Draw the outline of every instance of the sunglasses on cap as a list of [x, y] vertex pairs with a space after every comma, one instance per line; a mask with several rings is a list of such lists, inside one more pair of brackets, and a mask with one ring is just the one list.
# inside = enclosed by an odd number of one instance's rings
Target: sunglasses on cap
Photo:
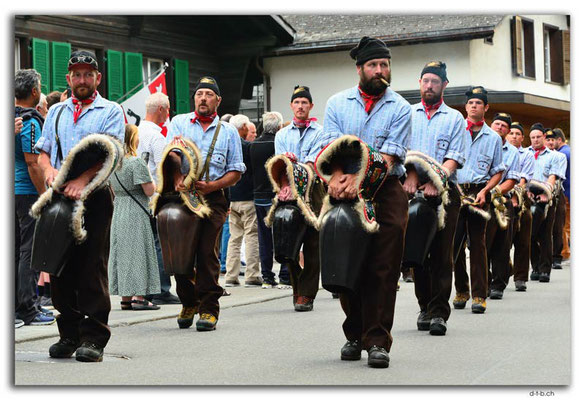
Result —
[[97, 61], [92, 57], [90, 56], [84, 55], [86, 56], [77, 56], [71, 57], [68, 64], [68, 66], [69, 70], [72, 66], [82, 64], [88, 64], [92, 66], [96, 69], [98, 69]]

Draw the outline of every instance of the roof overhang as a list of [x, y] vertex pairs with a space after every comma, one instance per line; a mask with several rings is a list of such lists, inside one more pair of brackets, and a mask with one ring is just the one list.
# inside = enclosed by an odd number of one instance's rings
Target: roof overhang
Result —
[[[487, 38], [493, 36], [495, 27], [493, 26], [482, 27], [436, 31], [432, 31], [386, 36], [376, 36], [390, 47], [426, 43], [469, 40], [481, 38]], [[269, 50], [262, 56], [266, 57], [315, 53], [342, 51], [351, 49], [359, 42], [360, 38], [343, 39], [315, 42], [298, 43]]]

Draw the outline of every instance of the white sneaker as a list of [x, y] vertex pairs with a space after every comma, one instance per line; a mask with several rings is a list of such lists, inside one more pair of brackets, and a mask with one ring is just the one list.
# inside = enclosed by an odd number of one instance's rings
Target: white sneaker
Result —
[[269, 283], [263, 283], [262, 285], [262, 289], [269, 289], [273, 288], [273, 285]]
[[239, 280], [233, 280], [235, 281], [227, 280], [226, 279], [225, 287], [233, 287], [240, 286], [240, 284]]

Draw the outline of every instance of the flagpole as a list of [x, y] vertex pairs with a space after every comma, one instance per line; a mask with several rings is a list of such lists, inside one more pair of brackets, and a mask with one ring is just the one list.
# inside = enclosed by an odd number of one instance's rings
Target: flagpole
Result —
[[167, 62], [165, 62], [163, 66], [158, 70], [152, 74], [146, 79], [144, 79], [134, 87], [119, 98], [116, 102], [120, 103], [125, 99], [130, 96], [131, 92], [133, 95], [133, 91], [142, 86], [145, 84], [147, 85], [150, 84], [152, 78], [153, 78], [157, 76], [166, 70], [169, 66]]

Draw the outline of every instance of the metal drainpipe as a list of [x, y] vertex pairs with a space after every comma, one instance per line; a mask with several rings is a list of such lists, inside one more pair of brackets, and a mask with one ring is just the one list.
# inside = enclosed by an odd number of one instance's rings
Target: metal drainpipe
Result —
[[258, 70], [262, 75], [263, 76], [264, 94], [264, 112], [266, 112], [270, 110], [270, 98], [271, 100], [270, 91], [271, 90], [270, 83], [270, 76], [264, 71], [260, 65], [259, 61], [261, 56], [257, 56], [255, 62], [256, 66]]

